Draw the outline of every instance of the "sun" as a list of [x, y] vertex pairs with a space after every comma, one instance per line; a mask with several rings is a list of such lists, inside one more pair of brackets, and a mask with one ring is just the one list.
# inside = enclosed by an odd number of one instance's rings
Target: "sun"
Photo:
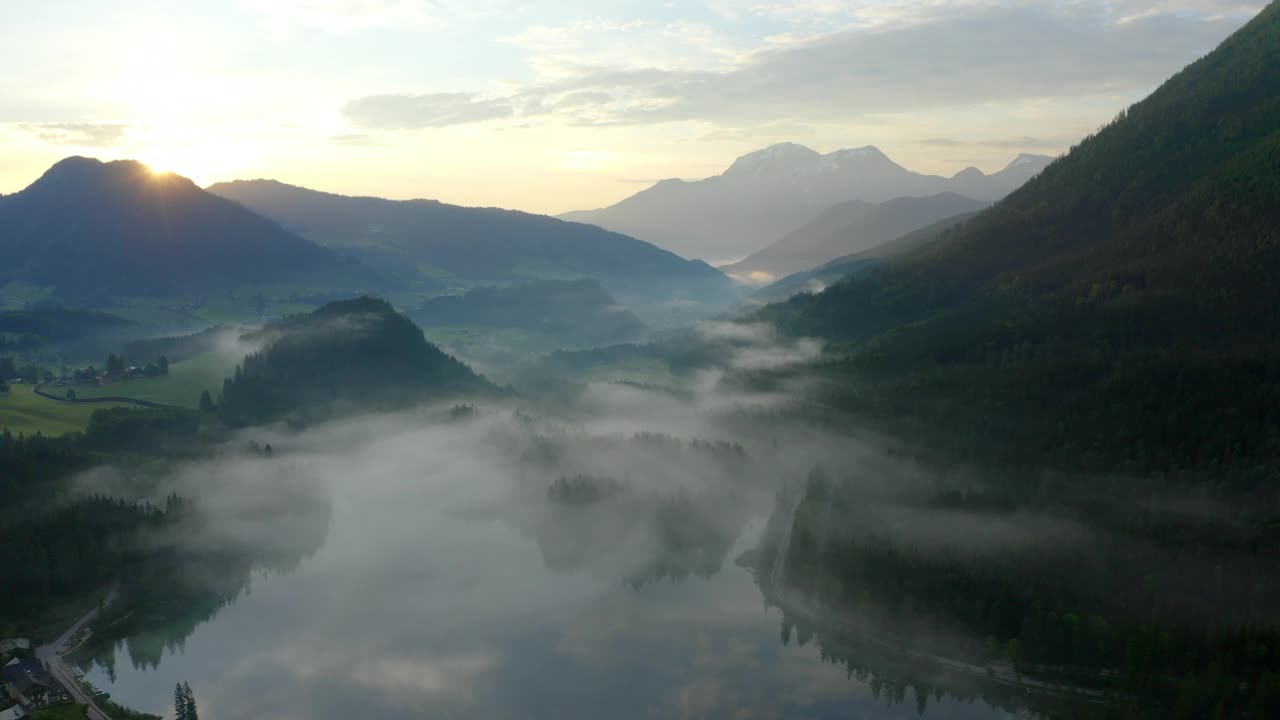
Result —
[[157, 138], [138, 147], [136, 151], [136, 159], [143, 163], [155, 177], [160, 178], [176, 175], [187, 178], [202, 186], [228, 176], [240, 168], [238, 148], [206, 139], [184, 137], [180, 138]]
[[159, 178], [169, 176], [175, 174], [174, 171], [153, 162], [143, 163], [152, 176]]

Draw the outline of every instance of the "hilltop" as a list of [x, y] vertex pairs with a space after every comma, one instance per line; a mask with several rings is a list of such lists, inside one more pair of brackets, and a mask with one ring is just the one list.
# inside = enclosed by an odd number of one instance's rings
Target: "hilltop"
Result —
[[260, 282], [283, 281], [303, 273], [326, 271], [341, 274], [342, 268], [335, 255], [232, 202], [203, 191], [184, 176], [154, 172], [139, 162], [125, 160], [105, 162], [79, 156], [59, 161], [26, 189], [0, 199], [0, 285], [14, 281], [56, 288], [58, 297], [89, 301], [109, 295], [167, 295]]

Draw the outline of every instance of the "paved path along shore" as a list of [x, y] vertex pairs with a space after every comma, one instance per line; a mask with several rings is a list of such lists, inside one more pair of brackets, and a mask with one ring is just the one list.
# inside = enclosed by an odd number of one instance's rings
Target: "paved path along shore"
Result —
[[71, 639], [104, 608], [108, 607], [114, 600], [118, 589], [113, 586], [100, 605], [90, 610], [57, 639], [36, 649], [35, 653], [38, 659], [47, 667], [50, 674], [75, 701], [88, 706], [88, 716], [90, 720], [111, 720], [111, 718], [99, 708], [93, 698], [80, 682], [77, 673], [65, 663], [61, 657]]

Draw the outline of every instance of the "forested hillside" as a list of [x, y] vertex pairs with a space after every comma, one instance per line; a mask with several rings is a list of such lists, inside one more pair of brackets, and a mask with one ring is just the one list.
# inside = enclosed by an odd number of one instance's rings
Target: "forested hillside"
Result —
[[286, 419], [302, 423], [325, 418], [342, 409], [391, 409], [466, 393], [492, 393], [496, 388], [461, 363], [427, 341], [419, 328], [385, 302], [368, 297], [331, 303], [311, 313], [288, 318], [265, 326], [262, 333], [263, 350], [247, 356], [225, 382], [218, 400], [218, 415], [232, 428]]
[[955, 236], [848, 279], [816, 295], [802, 295], [760, 313], [794, 333], [814, 334], [848, 344], [848, 357], [827, 366], [838, 378], [853, 373], [882, 380], [883, 391], [847, 393], [848, 404], [921, 427], [942, 428], [957, 445], [1011, 461], [1141, 473], [1229, 469], [1257, 481], [1274, 480], [1280, 455], [1280, 241], [1280, 7], [1274, 3], [1212, 53], [1181, 72], [1005, 200], [971, 221]]

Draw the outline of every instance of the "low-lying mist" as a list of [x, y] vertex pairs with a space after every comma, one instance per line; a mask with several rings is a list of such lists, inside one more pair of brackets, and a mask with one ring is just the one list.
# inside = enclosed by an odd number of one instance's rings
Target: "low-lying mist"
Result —
[[[946, 467], [913, 448], [910, 439], [885, 437], [824, 405], [821, 388], [804, 370], [822, 353], [818, 342], [781, 338], [765, 325], [706, 324], [696, 331], [714, 359], [661, 377], [599, 374], [547, 404], [532, 392], [345, 417], [302, 429], [281, 424], [238, 431], [213, 452], [194, 458], [136, 467], [98, 469], [79, 478], [83, 492], [115, 494], [140, 489], [157, 505], [172, 495], [190, 500], [197, 521], [145, 536], [138, 542], [192, 554], [188, 576], [177, 584], [218, 593], [216, 601], [160, 639], [120, 638], [133, 661], [173, 675], [206, 673], [187, 663], [225, 663], [196, 693], [218, 717], [332, 717], [364, 707], [391, 714], [590, 717], [605, 706], [622, 716], [697, 716], [728, 705], [783, 710], [789, 688], [801, 686], [844, 709], [854, 696], [879, 707], [880, 679], [1016, 709], [1019, 702], [991, 690], [1016, 682], [1011, 668], [988, 673], [995, 633], [937, 604], [927, 582], [918, 598], [896, 583], [908, 560], [922, 578], [954, 567], [1006, 569], [1038, 583], [1071, 583], [1074, 560], [1108, 553], [1175, 564], [1140, 542], [1052, 503], [995, 503], [1006, 480], [979, 469]], [[252, 562], [235, 564], [233, 581], [208, 571], [201, 559], [229, 551]], [[622, 705], [619, 673], [631, 673], [650, 696], [644, 705]], [[129, 676], [120, 689], [160, 707], [155, 680]], [[1248, 564], [1225, 563], [1217, 593], [1246, 579]], [[120, 670], [109, 645], [86, 664], [115, 676]], [[756, 385], [743, 376], [788, 369], [785, 382]], [[1203, 603], [1174, 608], [1182, 619], [1203, 619]], [[542, 698], [544, 712], [526, 713], [528, 697]], [[684, 669], [682, 680], [660, 672], [667, 663]], [[719, 704], [704, 697], [709, 683], [720, 688]], [[217, 623], [217, 638], [199, 632], [209, 620]], [[816, 655], [800, 646], [823, 637]], [[1077, 577], [1109, 579], [1090, 568]], [[186, 654], [160, 657], [186, 642]], [[1031, 574], [1039, 558], [1052, 567]]]

